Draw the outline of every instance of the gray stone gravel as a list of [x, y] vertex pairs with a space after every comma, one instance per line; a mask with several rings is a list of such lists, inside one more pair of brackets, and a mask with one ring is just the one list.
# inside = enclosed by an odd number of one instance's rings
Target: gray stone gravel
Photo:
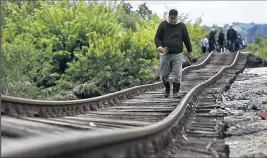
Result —
[[229, 127], [225, 133], [231, 136], [225, 139], [227, 144], [229, 144], [230, 148], [230, 157], [267, 157], [267, 120], [263, 120], [259, 117], [257, 115], [259, 109], [266, 110], [267, 112], [267, 104], [262, 104], [267, 101], [267, 67], [263, 68], [254, 68], [246, 69], [243, 73], [238, 75], [234, 83], [230, 87], [228, 91], [223, 93], [222, 109], [217, 109], [210, 112], [213, 113], [223, 113], [227, 115], [224, 120]]
[[267, 133], [266, 131], [262, 131], [253, 134], [240, 136], [235, 136], [228, 138], [225, 139], [228, 144], [230, 147], [230, 157], [237, 158], [235, 157], [248, 158], [266, 158], [267, 156]]

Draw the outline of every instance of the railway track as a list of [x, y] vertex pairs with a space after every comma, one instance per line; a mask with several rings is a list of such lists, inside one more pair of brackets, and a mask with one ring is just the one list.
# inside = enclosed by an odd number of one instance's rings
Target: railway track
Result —
[[209, 112], [215, 108], [221, 108], [220, 103], [220, 94], [231, 82], [237, 73], [244, 69], [245, 61], [245, 55], [238, 52], [222, 54], [212, 53], [200, 64], [188, 67], [183, 70], [183, 76], [181, 89], [182, 99], [164, 98], [163, 93], [164, 89], [162, 83], [158, 83], [140, 86], [135, 87], [111, 94], [94, 98], [75, 101], [62, 101], [58, 102], [29, 100], [5, 96], [1, 97], [2, 104], [1, 111], [1, 122], [2, 156], [45, 157], [86, 157], [90, 156], [105, 157], [181, 157], [189, 156], [192, 157], [200, 155], [204, 157], [229, 157], [229, 147], [223, 143], [223, 132], [225, 127], [223, 123], [223, 114], [210, 114]]

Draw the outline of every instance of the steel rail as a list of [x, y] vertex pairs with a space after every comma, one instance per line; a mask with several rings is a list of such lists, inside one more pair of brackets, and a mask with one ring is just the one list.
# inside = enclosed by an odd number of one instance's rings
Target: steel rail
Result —
[[[79, 114], [83, 114], [89, 111], [94, 111], [106, 106], [110, 105], [114, 105], [120, 101], [143, 93], [144, 92], [158, 89], [163, 88], [162, 82], [157, 82], [157, 83], [142, 85], [129, 88], [116, 92], [97, 97], [85, 99], [76, 100], [60, 101], [48, 101], [40, 100], [26, 99], [8, 96], [2, 95], [0, 99], [2, 104], [1, 108], [1, 112], [5, 113], [9, 113], [9, 115], [17, 116], [20, 115], [34, 117], [32, 116], [51, 117], [55, 117], [69, 115], [67, 116]], [[207, 62], [212, 59], [214, 52], [211, 52], [204, 61], [199, 64], [186, 67], [182, 70], [183, 75], [187, 74], [190, 70], [195, 69], [199, 69], [206, 65]]]
[[[181, 136], [189, 118], [193, 108], [194, 108], [192, 102], [197, 101], [197, 95], [203, 92], [203, 91], [220, 77], [222, 76], [225, 71], [234, 67], [237, 63], [240, 52], [237, 52], [234, 60], [231, 65], [223, 68], [216, 74], [205, 82], [199, 84], [191, 89], [181, 101], [179, 105], [163, 120], [150, 125], [133, 129], [109, 130], [101, 132], [81, 132], [78, 136], [70, 135], [48, 137], [44, 140], [40, 142], [32, 142], [26, 145], [19, 145], [19, 148], [13, 148], [6, 146], [2, 152], [2, 156], [11, 156], [15, 157], [17, 156], [30, 157], [34, 156], [49, 157], [53, 156], [56, 157], [71, 157], [73, 153], [80, 154], [85, 157], [89, 156], [106, 157], [110, 157], [107, 155], [112, 155], [112, 157], [145, 157], [146, 155], [145, 149], [149, 148], [153, 149], [153, 155], [157, 155], [159, 151], [157, 148], [161, 147], [163, 151], [165, 146], [171, 143], [173, 137], [179, 135]], [[21, 141], [20, 143], [22, 144], [25, 142]], [[203, 63], [208, 61], [206, 59]], [[139, 152], [135, 152], [139, 150]]]

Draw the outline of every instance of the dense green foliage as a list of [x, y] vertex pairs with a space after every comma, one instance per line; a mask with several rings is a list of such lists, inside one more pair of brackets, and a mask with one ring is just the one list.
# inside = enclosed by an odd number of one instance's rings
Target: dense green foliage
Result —
[[[156, 72], [156, 68], [159, 64], [158, 55], [154, 43], [154, 37], [158, 26], [161, 20], [147, 8], [145, 4], [139, 6], [138, 11], [132, 11], [132, 7], [128, 4], [109, 1], [101, 3], [83, 1], [71, 3], [67, 0], [46, 2], [40, 0], [27, 2], [15, 1], [13, 3], [3, 2], [2, 11], [1, 13], [4, 17], [3, 26], [2, 49], [3, 47], [2, 69], [3, 77], [0, 79], [4, 86], [4, 94], [14, 96], [38, 99], [48, 99], [57, 100], [87, 98], [101, 95], [137, 85], [149, 83], [153, 82]], [[201, 19], [192, 24], [186, 21], [187, 17], [183, 17], [187, 26], [192, 43], [194, 56], [198, 56], [200, 51], [200, 41], [207, 32], [200, 25]]]
[[263, 59], [267, 60], [267, 37], [256, 36], [254, 39], [253, 44], [249, 45], [248, 46], [245, 51], [253, 52], [256, 56], [258, 56]]

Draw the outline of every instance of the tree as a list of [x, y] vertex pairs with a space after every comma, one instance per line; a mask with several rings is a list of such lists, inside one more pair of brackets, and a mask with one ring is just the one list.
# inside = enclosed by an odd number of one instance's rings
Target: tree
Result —
[[152, 13], [151, 9], [150, 11], [149, 9], [146, 5], [146, 3], [139, 5], [138, 8], [137, 12], [138, 12], [142, 19], [148, 20], [149, 15], [153, 14]]
[[124, 3], [123, 1], [123, 7], [125, 11], [126, 14], [130, 14], [132, 10], [131, 9], [133, 8], [131, 4], [129, 3]]

